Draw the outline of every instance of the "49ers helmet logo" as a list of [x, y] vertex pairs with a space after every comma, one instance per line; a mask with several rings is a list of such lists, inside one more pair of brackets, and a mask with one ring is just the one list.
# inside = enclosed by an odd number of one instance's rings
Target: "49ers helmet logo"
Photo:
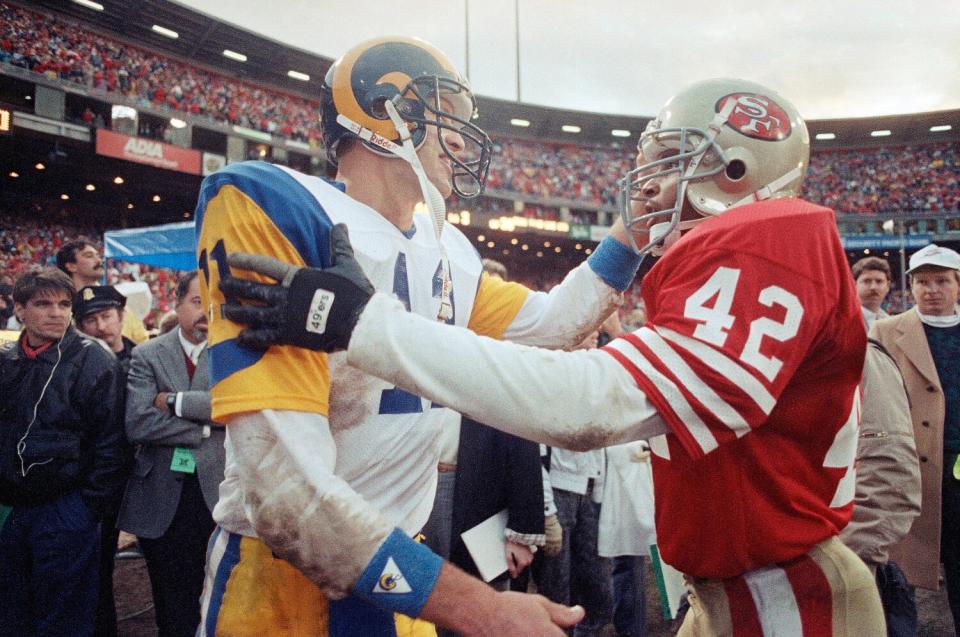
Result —
[[715, 106], [716, 113], [720, 111], [728, 99], [736, 99], [736, 104], [727, 120], [726, 124], [740, 133], [755, 139], [767, 141], [778, 141], [788, 138], [792, 131], [790, 119], [784, 109], [771, 99], [763, 95], [751, 93], [732, 93], [719, 99]]

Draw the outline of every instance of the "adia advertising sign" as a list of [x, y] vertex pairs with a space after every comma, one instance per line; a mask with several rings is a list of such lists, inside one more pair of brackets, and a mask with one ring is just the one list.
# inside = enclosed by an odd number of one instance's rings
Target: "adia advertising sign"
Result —
[[197, 175], [201, 175], [201, 154], [197, 151], [183, 148], [147, 139], [129, 136], [102, 129], [96, 129], [96, 150], [98, 154], [153, 166], [160, 168], [188, 173]]

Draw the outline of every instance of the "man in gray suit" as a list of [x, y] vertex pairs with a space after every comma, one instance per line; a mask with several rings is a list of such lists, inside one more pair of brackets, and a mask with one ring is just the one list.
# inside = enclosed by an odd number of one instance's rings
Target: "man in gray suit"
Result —
[[126, 430], [129, 440], [137, 446], [135, 466], [126, 490], [118, 521], [119, 528], [136, 535], [145, 557], [155, 603], [157, 624], [160, 637], [193, 637], [200, 620], [199, 599], [202, 591], [206, 545], [214, 526], [211, 512], [217, 500], [219, 483], [223, 479], [225, 455], [223, 427], [210, 420], [211, 411], [206, 346], [207, 324], [200, 298], [196, 271], [182, 275], [176, 287], [176, 310], [180, 327], [134, 348], [127, 386]]

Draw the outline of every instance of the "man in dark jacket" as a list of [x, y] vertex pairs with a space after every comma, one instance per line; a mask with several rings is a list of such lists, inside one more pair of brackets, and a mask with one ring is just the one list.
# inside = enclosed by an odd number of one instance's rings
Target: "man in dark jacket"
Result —
[[[126, 375], [129, 370], [133, 348], [137, 344], [122, 334], [127, 298], [112, 286], [85, 286], [78, 291], [74, 301], [73, 313], [77, 329], [86, 335], [99, 339], [116, 357], [122, 370], [122, 386], [125, 387]], [[113, 582], [113, 576], [119, 531], [116, 525], [120, 501], [119, 497], [108, 505], [101, 520], [98, 606], [94, 631], [97, 637], [114, 637], [118, 634]], [[123, 474], [124, 483], [129, 478], [133, 459], [132, 445], [125, 444], [126, 464]]]
[[122, 334], [126, 314], [124, 310], [127, 298], [113, 286], [85, 286], [77, 292], [73, 311], [77, 328], [86, 335], [100, 339], [115, 354], [125, 374], [129, 369], [132, 352], [137, 343]]
[[98, 587], [98, 543], [100, 515], [121, 488], [124, 461], [120, 367], [107, 351], [69, 326], [74, 290], [70, 277], [52, 269], [23, 274], [13, 288], [14, 310], [24, 329], [18, 342], [0, 347], [0, 562], [3, 566], [0, 586], [0, 635], [92, 635]]

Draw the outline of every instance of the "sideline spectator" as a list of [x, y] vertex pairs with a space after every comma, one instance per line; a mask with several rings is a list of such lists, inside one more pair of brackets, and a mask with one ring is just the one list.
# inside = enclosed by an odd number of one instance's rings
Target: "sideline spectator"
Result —
[[207, 324], [200, 298], [197, 271], [182, 274], [177, 286], [177, 313], [181, 327], [134, 348], [128, 382], [126, 429], [129, 440], [137, 446], [134, 470], [123, 498], [118, 524], [119, 528], [136, 535], [147, 564], [156, 612], [156, 621], [160, 637], [193, 637], [199, 624], [206, 546], [214, 525], [211, 512], [217, 501], [219, 484], [223, 478], [225, 457], [223, 426], [212, 423], [207, 362]]
[[[111, 286], [87, 286], [80, 289], [75, 298], [73, 310], [75, 322], [79, 331], [103, 342], [115, 356], [121, 367], [121, 375], [125, 398], [126, 378], [129, 368], [132, 351], [136, 344], [121, 334], [126, 297]], [[113, 576], [119, 533], [116, 523], [122, 492], [118, 492], [113, 500], [105, 508], [101, 522], [100, 537], [99, 588], [95, 635], [99, 637], [111, 637], [117, 635], [117, 620], [113, 584]], [[132, 451], [124, 436], [125, 462], [123, 476], [124, 483], [130, 476]]]
[[[71, 278], [77, 291], [86, 286], [97, 286], [104, 282], [106, 273], [103, 259], [100, 255], [99, 249], [89, 240], [82, 238], [65, 243], [56, 253], [56, 261], [57, 267]], [[149, 338], [142, 321], [131, 312], [124, 312], [123, 335], [137, 343], [142, 343]]]
[[113, 357], [93, 341], [82, 336], [69, 324], [74, 288], [68, 276], [51, 268], [22, 275], [13, 287], [14, 309], [24, 329], [18, 342], [4, 344], [0, 350], [0, 565], [0, 635], [93, 635], [98, 591], [98, 540], [100, 517], [122, 489], [123, 447], [121, 373]]
[[101, 284], [104, 280], [105, 272], [104, 263], [98, 248], [90, 241], [83, 238], [79, 238], [65, 244], [56, 252], [56, 264], [59, 269], [70, 277], [76, 290], [86, 286], [95, 286]]
[[122, 334], [125, 311], [126, 297], [112, 286], [84, 286], [77, 294], [74, 306], [74, 315], [78, 329], [89, 336], [100, 339], [117, 358], [123, 367], [124, 375], [129, 371], [130, 359], [136, 343]]
[[888, 637], [914, 637], [917, 629], [917, 612], [914, 590], [897, 564], [889, 559], [889, 548], [904, 538], [920, 512], [921, 496], [920, 470], [913, 435], [909, 405], [903, 378], [894, 360], [879, 342], [869, 339], [862, 383], [862, 408], [857, 450], [856, 496], [851, 522], [841, 532], [840, 537], [875, 573], [886, 620]]
[[[605, 450], [574, 451], [553, 447], [549, 453], [548, 470], [544, 475], [544, 498], [546, 511], [555, 512], [562, 531], [562, 545], [559, 553], [555, 556], [547, 555], [534, 575], [538, 592], [553, 601], [564, 605], [579, 604], [587, 611], [584, 620], [568, 632], [576, 637], [598, 637], [611, 616], [612, 602], [610, 561], [600, 556], [598, 550], [599, 520], [605, 480], [606, 462]], [[598, 333], [594, 332], [574, 349], [596, 349]]]
[[889, 264], [883, 259], [876, 257], [865, 257], [854, 263], [852, 267], [852, 273], [856, 286], [857, 294], [860, 301], [866, 325], [868, 332], [874, 320], [890, 317], [888, 313], [882, 309], [882, 305], [891, 288], [891, 273]]
[[908, 535], [891, 553], [906, 575], [912, 585], [939, 591], [939, 563], [943, 562], [948, 599], [956, 630], [960, 633], [960, 476], [960, 336], [960, 318], [956, 306], [960, 292], [960, 253], [931, 243], [912, 255], [909, 262], [910, 285], [917, 304], [911, 311], [874, 323], [870, 334], [884, 345], [900, 366], [910, 400], [914, 437], [920, 461], [922, 492], [921, 512]]
[[649, 446], [644, 440], [607, 447], [607, 475], [604, 481], [603, 500], [600, 513], [598, 540], [599, 555], [612, 559], [613, 623], [618, 637], [644, 637], [646, 613], [645, 592], [645, 562], [650, 553], [650, 546], [656, 544], [653, 483]]

